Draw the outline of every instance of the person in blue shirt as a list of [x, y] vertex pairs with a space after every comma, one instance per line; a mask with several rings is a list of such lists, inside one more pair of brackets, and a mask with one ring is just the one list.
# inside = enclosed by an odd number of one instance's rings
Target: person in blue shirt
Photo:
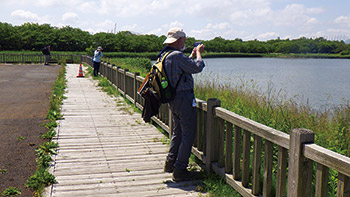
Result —
[[100, 65], [101, 59], [101, 57], [103, 57], [102, 49], [103, 50], [101, 46], [97, 46], [99, 47], [94, 51], [93, 64], [94, 72], [93, 70], [93, 75], [96, 76], [99, 74]]

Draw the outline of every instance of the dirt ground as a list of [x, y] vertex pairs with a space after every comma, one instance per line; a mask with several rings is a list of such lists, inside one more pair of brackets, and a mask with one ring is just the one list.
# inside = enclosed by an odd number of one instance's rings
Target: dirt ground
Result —
[[31, 196], [31, 194], [24, 185], [29, 177], [34, 174], [36, 169], [35, 154], [35, 150], [37, 146], [43, 143], [43, 140], [39, 137], [48, 130], [39, 125], [44, 122], [48, 111], [51, 88], [57, 77], [60, 66], [56, 65], [45, 66], [41, 65], [4, 65], [0, 64], [0, 196], [7, 187], [16, 187], [21, 190], [23, 196]]

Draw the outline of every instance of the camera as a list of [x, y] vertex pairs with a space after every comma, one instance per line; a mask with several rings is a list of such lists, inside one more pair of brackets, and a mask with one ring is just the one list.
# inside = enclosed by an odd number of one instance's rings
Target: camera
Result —
[[203, 43], [201, 42], [196, 42], [192, 45], [195, 47], [197, 47], [199, 45]]

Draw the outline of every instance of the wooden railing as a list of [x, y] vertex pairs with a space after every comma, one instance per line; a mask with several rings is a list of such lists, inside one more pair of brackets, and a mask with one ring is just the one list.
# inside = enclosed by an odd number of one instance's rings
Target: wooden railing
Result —
[[[3, 53], [2, 55], [0, 52], [0, 63], [23, 63], [21, 64], [30, 63], [44, 63], [45, 57], [44, 55], [40, 54], [7, 54]], [[52, 54], [51, 57], [50, 63], [56, 63], [64, 59], [65, 59], [67, 63], [72, 63], [81, 62], [81, 55], [74, 55], [56, 54]]]
[[[206, 102], [197, 99], [197, 118], [197, 134], [192, 153], [207, 165], [205, 170], [214, 172], [222, 177], [237, 191], [244, 196], [287, 196], [292, 197], [327, 196], [329, 169], [335, 170], [338, 174], [337, 196], [350, 196], [350, 158], [331, 151], [314, 144], [314, 133], [306, 129], [292, 129], [290, 135], [243, 117], [220, 107], [220, 99], [210, 99]], [[101, 65], [101, 74], [107, 78], [129, 100], [142, 110], [144, 103], [143, 98], [135, 92], [144, 79], [137, 73], [131, 73], [126, 70], [104, 62]], [[171, 114], [167, 104], [163, 104], [158, 115], [151, 119], [171, 135]], [[90, 57], [82, 56], [82, 61], [90, 65], [92, 64]], [[314, 163], [316, 167], [316, 175], [313, 169]], [[314, 181], [314, 189], [311, 185]]]

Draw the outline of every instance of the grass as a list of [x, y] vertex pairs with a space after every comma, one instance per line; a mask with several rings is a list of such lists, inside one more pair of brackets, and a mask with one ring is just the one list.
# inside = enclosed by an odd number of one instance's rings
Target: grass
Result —
[[[278, 91], [270, 89], [265, 92], [258, 91], [253, 81], [246, 81], [233, 85], [230, 84], [218, 85], [215, 78], [207, 77], [203, 77], [210, 80], [197, 80], [195, 90], [196, 97], [203, 100], [210, 98], [217, 98], [221, 100], [222, 107], [240, 115], [283, 132], [288, 133], [295, 128], [306, 128], [315, 132], [315, 143], [328, 149], [346, 156], [350, 157], [350, 106], [349, 101], [344, 101], [342, 105], [325, 108], [321, 110], [316, 110], [305, 104], [301, 104], [294, 100], [288, 99]], [[337, 179], [338, 175], [336, 171], [330, 169], [329, 174], [328, 195], [332, 196], [336, 195]], [[276, 169], [276, 159], [274, 159], [274, 169]], [[277, 154], [276, 145], [273, 152]], [[316, 171], [316, 165], [313, 170]], [[262, 157], [265, 155], [262, 152]]]
[[3, 191], [2, 196], [14, 196], [21, 195], [21, 191], [17, 188], [15, 187], [11, 187], [7, 188], [7, 189]]
[[20, 136], [16, 138], [18, 141], [23, 141], [21, 140], [27, 139], [25, 137], [21, 136]]
[[269, 89], [264, 92], [258, 90], [253, 81], [243, 81], [234, 85], [228, 83], [218, 86], [217, 79], [207, 76], [203, 78], [212, 80], [197, 80], [195, 91], [196, 97], [203, 100], [210, 98], [217, 98], [221, 100], [222, 107], [260, 123], [289, 134], [291, 129], [298, 128], [306, 128], [315, 132], [315, 143], [319, 145], [346, 156], [350, 156], [350, 105], [349, 101], [345, 101], [342, 105], [331, 108], [326, 108], [322, 110], [316, 110], [305, 104], [301, 104], [294, 100], [288, 99], [277, 90]]
[[138, 57], [139, 58], [103, 58], [103, 60], [120, 67], [124, 69], [128, 69], [130, 73], [131, 72], [136, 73], [134, 72], [139, 72], [141, 76], [145, 77], [148, 72], [150, 71], [152, 64], [150, 59]]
[[[48, 171], [50, 164], [53, 160], [51, 156], [57, 154], [55, 150], [58, 146], [58, 144], [52, 141], [48, 141], [50, 142], [45, 142], [36, 149], [36, 153], [37, 157], [36, 162], [37, 164], [37, 168], [34, 175], [30, 176], [27, 181], [26, 186], [33, 194], [33, 196], [41, 196], [42, 193], [45, 187], [52, 184], [57, 183], [55, 177]], [[58, 126], [56, 121], [62, 118], [61, 109], [62, 102], [65, 97], [63, 95], [65, 91], [66, 85], [65, 72], [66, 74], [65, 62], [62, 62], [61, 68], [59, 72], [58, 76], [52, 88], [52, 91], [50, 99], [49, 111], [47, 117], [47, 122], [42, 125], [48, 129], [47, 133], [44, 134], [40, 137], [51, 140], [57, 133], [53, 130]]]

